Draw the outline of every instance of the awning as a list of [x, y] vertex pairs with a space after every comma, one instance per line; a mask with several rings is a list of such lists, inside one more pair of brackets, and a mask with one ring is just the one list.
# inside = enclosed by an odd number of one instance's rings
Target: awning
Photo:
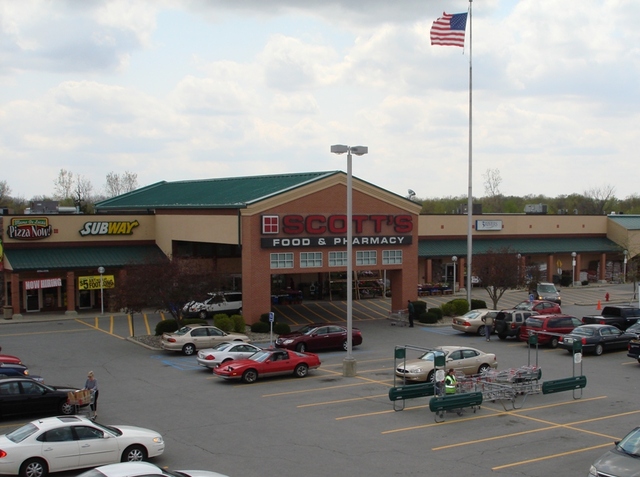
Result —
[[169, 260], [156, 245], [141, 245], [138, 246], [75, 247], [69, 248], [6, 249], [4, 252], [9, 265], [7, 269], [15, 271], [47, 270], [62, 269], [77, 269], [96, 268], [101, 266], [112, 268]]
[[[618, 244], [605, 237], [586, 237], [544, 238], [500, 239], [480, 239], [474, 236], [472, 246], [474, 255], [486, 253], [490, 249], [495, 251], [507, 247], [523, 255], [572, 253], [570, 252], [583, 253], [621, 253], [622, 249]], [[463, 256], [467, 256], [467, 239], [457, 240], [419, 240], [418, 257], [425, 258]]]

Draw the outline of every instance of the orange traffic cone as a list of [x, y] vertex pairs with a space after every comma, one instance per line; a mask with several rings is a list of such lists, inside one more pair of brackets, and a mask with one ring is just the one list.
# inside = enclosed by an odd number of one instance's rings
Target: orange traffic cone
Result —
[[602, 309], [601, 302], [599, 299], [597, 303], [597, 308], [595, 309], [600, 310]]

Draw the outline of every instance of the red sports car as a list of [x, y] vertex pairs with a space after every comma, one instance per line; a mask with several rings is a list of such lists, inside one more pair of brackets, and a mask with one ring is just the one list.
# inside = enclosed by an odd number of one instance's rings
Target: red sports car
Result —
[[278, 349], [267, 349], [255, 353], [247, 359], [236, 360], [213, 368], [213, 372], [217, 375], [225, 379], [239, 379], [246, 383], [253, 383], [260, 377], [292, 374], [297, 377], [303, 377], [307, 376], [309, 369], [315, 369], [319, 367], [321, 363], [317, 355], [310, 353], [303, 353], [294, 351]]
[[[275, 343], [276, 347], [289, 349], [304, 352], [308, 350], [313, 351], [328, 349], [340, 349], [347, 350], [347, 327], [335, 325], [330, 325], [326, 324], [309, 324], [294, 332], [286, 334], [279, 335]], [[360, 329], [352, 328], [352, 345], [356, 346], [361, 344], [363, 340]]]

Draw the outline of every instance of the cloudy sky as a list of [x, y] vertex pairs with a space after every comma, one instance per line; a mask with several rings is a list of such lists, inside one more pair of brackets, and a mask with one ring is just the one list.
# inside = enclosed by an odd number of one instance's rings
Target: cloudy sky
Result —
[[473, 195], [484, 196], [487, 169], [500, 170], [500, 192], [506, 195], [542, 194], [554, 197], [613, 184], [618, 199], [637, 193], [640, 113], [640, 3], [636, 0], [588, 0], [561, 4], [556, 0], [476, 0], [472, 5], [472, 57], [468, 23], [466, 48], [430, 46], [429, 29], [441, 13], [465, 13], [470, 3], [457, 0], [0, 0], [0, 180], [6, 180], [14, 196], [25, 198], [54, 194], [54, 180], [62, 168], [91, 181], [95, 192], [103, 192], [107, 173], [136, 172], [140, 187], [154, 182], [326, 170], [346, 170], [346, 157], [330, 154], [330, 144], [368, 145], [369, 155], [353, 158], [353, 175], [404, 196], [412, 188], [419, 198], [467, 195], [468, 185], [469, 141], [469, 68], [473, 73]]

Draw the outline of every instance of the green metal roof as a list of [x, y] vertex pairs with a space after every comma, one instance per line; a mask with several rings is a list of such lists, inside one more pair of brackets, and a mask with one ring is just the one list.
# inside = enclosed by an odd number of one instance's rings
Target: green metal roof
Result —
[[7, 259], [14, 271], [65, 269], [79, 268], [118, 267], [146, 263], [153, 261], [159, 261], [168, 259], [156, 245], [140, 245], [138, 246], [103, 247], [46, 248], [38, 249], [5, 249], [5, 254]]
[[341, 173], [341, 171], [325, 171], [321, 172], [312, 172], [200, 180], [170, 182], [162, 181], [110, 199], [96, 203], [95, 207], [97, 211], [128, 210], [166, 208], [245, 208], [247, 205], [330, 176]]
[[631, 215], [618, 214], [614, 215], [608, 215], [609, 220], [613, 221], [613, 222], [617, 223], [623, 227], [628, 230], [640, 230], [640, 215]]
[[[496, 239], [478, 239], [474, 237], [472, 245], [474, 255], [486, 253], [490, 249], [495, 250], [508, 247], [521, 254], [544, 254], [600, 252], [621, 252], [622, 248], [617, 244], [606, 237], [548, 238]], [[461, 240], [419, 240], [418, 256], [425, 258], [438, 257], [467, 256], [467, 242], [465, 238]]]

